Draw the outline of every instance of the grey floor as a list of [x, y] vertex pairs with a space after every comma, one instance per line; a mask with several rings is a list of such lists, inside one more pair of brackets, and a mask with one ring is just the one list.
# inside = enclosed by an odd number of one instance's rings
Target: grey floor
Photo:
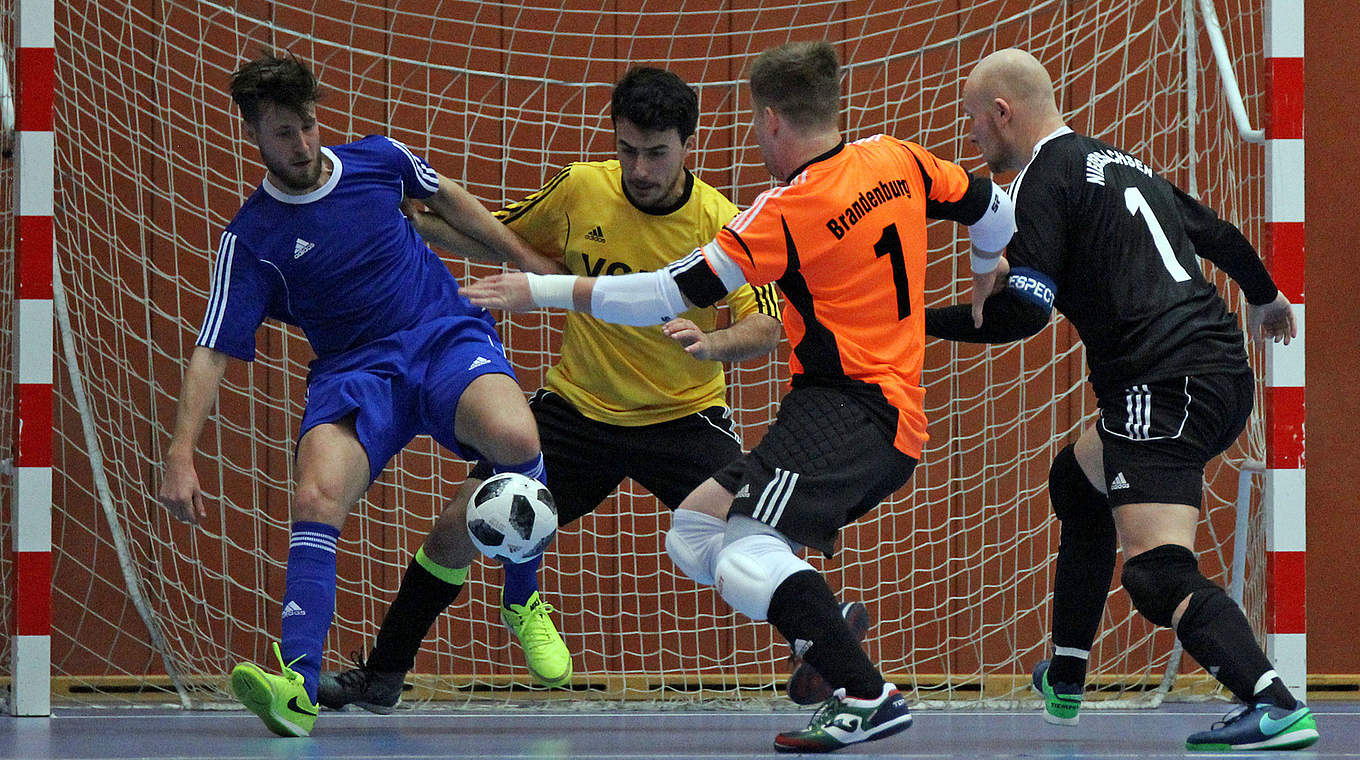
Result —
[[[0, 757], [29, 759], [168, 758], [231, 760], [238, 758], [342, 758], [346, 759], [523, 758], [667, 760], [774, 757], [771, 742], [777, 732], [805, 726], [808, 713], [617, 712], [613, 713], [400, 711], [388, 717], [358, 712], [324, 713], [310, 739], [274, 738], [253, 715], [240, 711], [189, 712], [156, 708], [58, 709], [51, 718], [0, 718]], [[1183, 738], [1222, 717], [1227, 704], [1165, 705], [1155, 710], [1084, 712], [1079, 727], [1056, 727], [1045, 724], [1036, 711], [1022, 712], [917, 710], [913, 727], [900, 735], [836, 752], [834, 758], [1138, 758], [1142, 760], [1185, 756]], [[1360, 758], [1360, 703], [1315, 703], [1322, 736], [1313, 748], [1285, 756], [1292, 758]], [[1217, 754], [1213, 757], [1259, 757], [1259, 753]]]

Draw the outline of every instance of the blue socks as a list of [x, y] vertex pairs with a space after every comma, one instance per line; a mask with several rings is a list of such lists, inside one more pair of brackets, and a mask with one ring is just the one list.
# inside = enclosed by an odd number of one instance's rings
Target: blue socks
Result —
[[[502, 599], [502, 604], [507, 607], [512, 604], [523, 606], [538, 589], [537, 574], [542, 559], [541, 555], [524, 563], [503, 563], [505, 578]], [[522, 474], [546, 484], [544, 460], [541, 453], [534, 458], [516, 465], [508, 465], [494, 464], [493, 469], [495, 473], [512, 472]]]
[[298, 521], [292, 524], [281, 625], [281, 650], [285, 664], [303, 676], [309, 698], [315, 703], [325, 641], [334, 613], [336, 586], [336, 544], [340, 530], [324, 523]]

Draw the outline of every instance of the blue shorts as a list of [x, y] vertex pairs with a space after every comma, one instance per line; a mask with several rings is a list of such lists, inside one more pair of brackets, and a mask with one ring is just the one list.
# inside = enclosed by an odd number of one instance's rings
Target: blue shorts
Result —
[[481, 457], [476, 451], [459, 443], [455, 435], [455, 412], [462, 393], [473, 380], [484, 374], [503, 374], [515, 378], [500, 339], [490, 321], [468, 316], [441, 317], [342, 354], [314, 361], [310, 368], [305, 409], [297, 440], [317, 425], [335, 422], [357, 411], [355, 423], [358, 439], [369, 457], [370, 483], [380, 475], [388, 462], [417, 435], [431, 435], [439, 444], [467, 461]]

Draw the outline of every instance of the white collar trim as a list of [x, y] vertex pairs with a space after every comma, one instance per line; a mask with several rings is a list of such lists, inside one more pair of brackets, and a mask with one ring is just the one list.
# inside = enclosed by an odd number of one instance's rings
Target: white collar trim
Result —
[[325, 184], [315, 190], [302, 195], [290, 194], [279, 189], [271, 182], [267, 173], [262, 183], [264, 190], [274, 199], [284, 203], [297, 205], [310, 203], [320, 199], [329, 194], [339, 182], [343, 168], [342, 163], [338, 156], [326, 146], [320, 148], [322, 155], [331, 160], [332, 168], [331, 175]]
[[1043, 146], [1048, 142], [1063, 135], [1073, 133], [1073, 131], [1070, 127], [1063, 125], [1038, 141], [1033, 150], [1031, 160], [1035, 157]]

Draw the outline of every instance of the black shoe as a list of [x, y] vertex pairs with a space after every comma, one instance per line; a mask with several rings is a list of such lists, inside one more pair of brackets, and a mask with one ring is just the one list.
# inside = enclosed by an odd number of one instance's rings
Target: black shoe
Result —
[[348, 705], [352, 704], [373, 713], [388, 714], [399, 704], [404, 684], [405, 672], [381, 672], [369, 669], [357, 651], [350, 655], [356, 667], [339, 673], [322, 673], [319, 678], [317, 703], [332, 710], [342, 710]]

